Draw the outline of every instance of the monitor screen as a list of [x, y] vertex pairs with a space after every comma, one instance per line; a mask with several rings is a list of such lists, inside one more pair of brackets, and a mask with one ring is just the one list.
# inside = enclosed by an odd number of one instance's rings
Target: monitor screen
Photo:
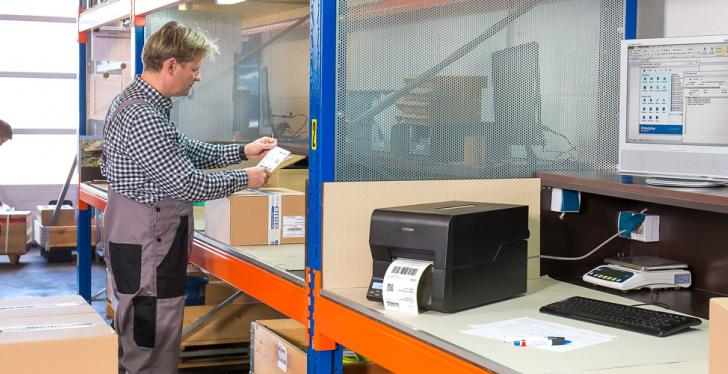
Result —
[[680, 177], [728, 179], [728, 143], [728, 36], [627, 40], [622, 43], [621, 86], [620, 171]]

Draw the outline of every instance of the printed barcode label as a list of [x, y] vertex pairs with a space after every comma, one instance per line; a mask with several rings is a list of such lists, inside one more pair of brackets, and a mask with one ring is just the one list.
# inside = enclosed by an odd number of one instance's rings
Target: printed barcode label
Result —
[[283, 238], [301, 238], [305, 236], [305, 216], [283, 216]]
[[402, 266], [394, 266], [393, 270], [392, 268], [392, 273], [397, 274], [407, 275], [411, 276], [416, 274], [418, 270], [415, 268], [406, 267]]

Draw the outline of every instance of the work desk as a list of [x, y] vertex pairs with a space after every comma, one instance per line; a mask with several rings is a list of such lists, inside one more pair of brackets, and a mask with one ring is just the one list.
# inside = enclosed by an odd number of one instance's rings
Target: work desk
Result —
[[[306, 309], [308, 298], [305, 286], [305, 256], [304, 245], [256, 246], [230, 246], [203, 235], [204, 231], [196, 230], [190, 254], [190, 262], [288, 316], [306, 324]], [[80, 183], [78, 199], [100, 210], [105, 209], [108, 193], [108, 185], [101, 183]], [[194, 207], [195, 228], [204, 229], [204, 207]]]
[[[630, 305], [636, 304], [634, 300], [543, 277], [528, 282], [528, 293], [523, 296], [456, 313], [448, 314], [429, 311], [416, 316], [384, 311], [381, 303], [366, 300], [366, 288], [322, 290], [321, 295], [334, 303], [353, 309], [362, 314], [484, 368], [500, 372], [523, 373], [567, 373], [588, 371], [592, 373], [625, 373], [638, 371], [642, 373], [662, 373], [707, 372], [708, 361], [708, 321], [690, 331], [663, 338], [655, 337], [540, 313], [538, 307], [572, 296], [581, 296]], [[616, 336], [612, 341], [566, 352], [553, 352], [530, 348], [521, 348], [493, 340], [461, 333], [472, 325], [511, 319], [520, 317], [528, 317]], [[326, 315], [322, 315], [318, 327], [322, 333], [346, 344], [347, 338], [334, 328], [328, 329]], [[348, 346], [359, 352], [356, 346]]]

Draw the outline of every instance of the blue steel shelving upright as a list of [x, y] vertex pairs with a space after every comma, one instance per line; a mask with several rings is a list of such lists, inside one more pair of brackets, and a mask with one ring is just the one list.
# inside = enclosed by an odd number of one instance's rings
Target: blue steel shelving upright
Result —
[[[78, 200], [77, 235], [77, 272], [78, 294], [84, 298], [87, 302], [91, 302], [91, 226], [92, 208], [87, 204]], [[87, 46], [89, 31], [79, 32], [78, 34], [79, 52], [78, 87], [79, 91], [79, 100], [78, 104], [79, 114], [79, 136], [86, 136], [86, 127], [87, 121], [86, 112], [86, 60]], [[80, 14], [83, 9], [83, 0], [79, 0], [79, 19]], [[81, 163], [79, 158], [77, 164], [80, 170]], [[80, 151], [77, 157], [80, 157]]]
[[321, 242], [322, 236], [321, 227], [323, 182], [334, 182], [335, 140], [335, 102], [336, 36], [336, 11], [337, 1], [311, 0], [310, 69], [310, 115], [309, 174], [307, 196], [307, 211], [306, 279], [309, 296], [308, 356], [307, 367], [309, 373], [342, 373], [342, 350], [334, 342], [319, 335], [316, 329], [316, 301], [321, 284]]

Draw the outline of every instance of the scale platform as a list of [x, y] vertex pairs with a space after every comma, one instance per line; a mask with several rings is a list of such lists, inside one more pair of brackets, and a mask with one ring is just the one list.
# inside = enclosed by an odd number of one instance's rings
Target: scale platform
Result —
[[583, 275], [583, 281], [606, 287], [625, 291], [646, 288], [654, 289], [671, 288], [688, 288], [692, 282], [691, 272], [687, 270], [687, 264], [660, 258], [645, 256], [609, 258], [604, 261], [608, 264], [600, 265]]

